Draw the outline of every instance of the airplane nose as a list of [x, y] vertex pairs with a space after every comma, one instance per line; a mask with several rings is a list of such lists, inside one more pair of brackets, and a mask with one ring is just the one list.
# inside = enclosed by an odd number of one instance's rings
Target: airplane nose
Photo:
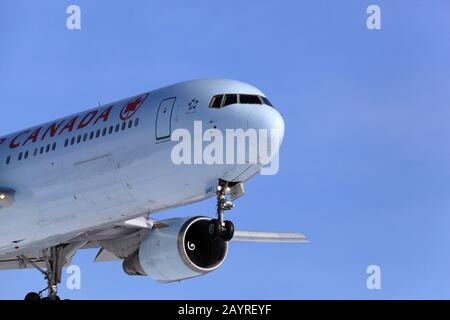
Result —
[[278, 133], [279, 143], [280, 145], [284, 136], [285, 126], [283, 118], [279, 112], [275, 109], [271, 107], [267, 106], [258, 106], [249, 114], [248, 119], [248, 129], [256, 129], [254, 130], [266, 129], [270, 135], [270, 131], [275, 131]]
[[271, 107], [263, 105], [257, 107], [249, 114], [248, 121], [248, 129], [256, 129], [259, 139], [267, 139], [266, 147], [260, 143], [258, 147], [266, 150], [259, 150], [259, 152], [266, 152], [266, 155], [271, 159], [278, 154], [279, 149], [283, 140], [285, 128], [285, 124], [282, 116], [277, 110]]

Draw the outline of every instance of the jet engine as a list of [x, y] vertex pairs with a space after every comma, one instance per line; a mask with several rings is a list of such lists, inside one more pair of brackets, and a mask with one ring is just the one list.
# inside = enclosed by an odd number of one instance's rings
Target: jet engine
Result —
[[126, 273], [130, 275], [147, 275], [160, 282], [169, 282], [178, 281], [195, 277], [206, 274], [216, 269], [222, 264], [226, 257], [228, 249], [228, 243], [220, 239], [214, 239], [208, 235], [208, 224], [211, 219], [207, 217], [192, 217], [188, 218], [177, 218], [159, 221], [141, 243], [137, 251], [123, 261], [123, 268]]

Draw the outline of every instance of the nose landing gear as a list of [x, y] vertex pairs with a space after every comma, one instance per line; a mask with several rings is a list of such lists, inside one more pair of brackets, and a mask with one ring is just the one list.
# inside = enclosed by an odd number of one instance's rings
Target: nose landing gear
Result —
[[210, 235], [213, 239], [220, 239], [224, 241], [229, 241], [233, 238], [234, 234], [234, 225], [231, 221], [225, 220], [222, 225], [218, 219], [214, 219], [210, 221], [208, 230]]
[[217, 199], [217, 219], [213, 219], [209, 222], [208, 231], [210, 236], [214, 239], [220, 239], [224, 241], [229, 241], [233, 238], [235, 229], [232, 222], [224, 219], [224, 213], [226, 210], [230, 210], [234, 207], [234, 203], [229, 197], [231, 194], [231, 188], [228, 182], [223, 180], [219, 180], [216, 193]]

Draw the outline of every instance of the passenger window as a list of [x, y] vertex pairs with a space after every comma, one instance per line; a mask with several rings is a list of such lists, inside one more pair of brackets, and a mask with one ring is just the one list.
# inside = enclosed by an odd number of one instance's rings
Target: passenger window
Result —
[[75, 142], [75, 137], [72, 137], [71, 140], [70, 144], [73, 145]]
[[254, 95], [250, 95], [242, 94], [240, 96], [240, 103], [243, 104], [262, 104], [262, 103], [258, 96]]
[[120, 129], [120, 124], [117, 124], [115, 128], [115, 132], [118, 132]]
[[224, 107], [228, 105], [235, 104], [238, 102], [238, 98], [237, 94], [227, 94], [229, 95], [225, 95], [225, 100], [223, 105]]
[[223, 95], [217, 95], [213, 97], [210, 104], [210, 108], [221, 108], [222, 101], [223, 97]]
[[11, 160], [11, 156], [8, 156], [6, 160], [6, 164], [8, 165], [9, 164]]

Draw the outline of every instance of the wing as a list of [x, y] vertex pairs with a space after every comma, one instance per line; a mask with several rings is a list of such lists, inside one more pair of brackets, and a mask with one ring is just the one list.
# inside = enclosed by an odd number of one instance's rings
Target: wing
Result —
[[[79, 233], [68, 235], [66, 239], [60, 240], [63, 247], [64, 265], [70, 264], [72, 258], [78, 249], [92, 249], [99, 248], [100, 250], [97, 255], [95, 262], [111, 261], [121, 259], [102, 247], [111, 241], [119, 241], [127, 237], [138, 237], [149, 231], [152, 226], [144, 217], [134, 219], [96, 228]], [[47, 268], [46, 261], [46, 252], [48, 249], [47, 243], [38, 243], [33, 245], [33, 249], [27, 250], [26, 248], [13, 254], [0, 256], [0, 270], [22, 269], [33, 268], [37, 267], [43, 269]], [[129, 250], [125, 252], [119, 252], [118, 254], [129, 254]], [[136, 249], [130, 247], [130, 251]]]
[[309, 241], [305, 235], [298, 233], [289, 233], [267, 232], [240, 231], [235, 231], [234, 237], [233, 237], [232, 241], [241, 242], [250, 242], [273, 243], [309, 243]]
[[37, 253], [32, 253], [34, 254], [30, 254], [29, 261], [25, 261], [24, 259], [17, 257], [3, 258], [5, 259], [0, 260], [0, 270], [23, 269], [27, 268], [31, 268], [34, 266], [29, 262], [31, 261], [37, 266], [40, 268], [45, 268], [46, 264], [44, 259], [41, 255]]
[[[43, 269], [47, 267], [47, 259], [50, 254], [48, 249], [44, 248], [43, 250], [36, 250], [29, 252], [26, 254], [18, 253], [14, 256], [5, 256], [0, 258], [0, 270], [20, 269], [33, 268]], [[71, 263], [73, 257], [79, 249], [85, 247], [88, 242], [86, 241], [78, 241], [61, 245], [60, 252], [62, 259], [61, 263], [64, 265]]]
[[[135, 219], [91, 229], [75, 235], [71, 235], [67, 240], [62, 242], [63, 248], [64, 265], [70, 264], [72, 258], [78, 249], [90, 249], [97, 248], [99, 250], [93, 262], [103, 262], [123, 259], [136, 251], [139, 247], [141, 240], [154, 228], [164, 227], [161, 223], [141, 217]], [[237, 242], [281, 243], [310, 243], [305, 235], [298, 233], [265, 232], [243, 231], [235, 231], [232, 241]], [[41, 250], [34, 250], [30, 252], [19, 252], [13, 256], [4, 256], [0, 257], [0, 270], [13, 269], [20, 269], [37, 267], [42, 269], [46, 267], [46, 260], [45, 256], [47, 248], [44, 244]], [[128, 243], [123, 247], [122, 243]]]

